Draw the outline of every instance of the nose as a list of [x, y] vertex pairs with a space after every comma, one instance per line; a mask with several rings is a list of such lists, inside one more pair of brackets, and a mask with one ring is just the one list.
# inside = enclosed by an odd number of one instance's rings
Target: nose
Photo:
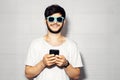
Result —
[[55, 18], [54, 23], [57, 23], [57, 19], [56, 20]]

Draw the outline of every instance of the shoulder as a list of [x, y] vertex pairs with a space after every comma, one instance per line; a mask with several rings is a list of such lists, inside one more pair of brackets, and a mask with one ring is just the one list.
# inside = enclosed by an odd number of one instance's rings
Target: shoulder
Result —
[[31, 45], [33, 46], [34, 45], [42, 44], [43, 42], [43, 38], [41, 37], [42, 38], [37, 38], [31, 41]]
[[68, 45], [73, 47], [77, 46], [77, 43], [73, 40], [69, 38], [66, 38], [66, 41]]

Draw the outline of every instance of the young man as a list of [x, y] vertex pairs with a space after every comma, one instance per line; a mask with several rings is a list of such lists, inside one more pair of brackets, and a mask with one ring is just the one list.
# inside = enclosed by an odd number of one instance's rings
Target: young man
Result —
[[66, 18], [66, 14], [64, 10], [61, 6], [57, 5], [50, 5], [52, 6], [48, 6], [45, 11], [45, 19], [48, 30], [47, 34], [43, 37], [35, 40], [32, 42], [28, 52], [28, 54], [25, 69], [25, 74], [28, 79], [32, 79], [36, 78], [36, 80], [71, 80], [69, 79], [75, 80], [79, 79], [80, 73], [80, 67], [82, 67], [81, 57], [79, 51], [79, 50], [75, 43], [71, 40], [70, 40], [62, 35], [61, 32], [62, 29], [65, 23]]

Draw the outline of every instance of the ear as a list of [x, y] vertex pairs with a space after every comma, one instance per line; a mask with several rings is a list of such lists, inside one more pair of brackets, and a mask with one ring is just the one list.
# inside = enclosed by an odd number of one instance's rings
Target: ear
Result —
[[46, 23], [47, 21], [45, 18], [44, 22]]
[[66, 18], [64, 21], [64, 24], [66, 24], [67, 20], [66, 22]]

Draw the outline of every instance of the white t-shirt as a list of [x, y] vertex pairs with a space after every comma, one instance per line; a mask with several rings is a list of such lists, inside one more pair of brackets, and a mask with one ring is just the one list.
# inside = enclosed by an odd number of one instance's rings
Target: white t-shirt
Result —
[[[60, 51], [59, 54], [60, 55], [64, 55], [65, 57], [73, 67], [82, 67], [83, 65], [82, 63], [80, 54], [79, 49], [73, 41], [66, 38], [66, 41], [62, 44], [61, 45], [56, 47], [51, 45], [44, 40], [44, 38], [41, 38], [34, 40], [31, 44], [28, 51], [27, 59], [25, 65], [35, 66], [33, 65], [35, 65], [42, 60], [44, 55], [47, 54], [49, 54], [49, 50], [52, 49], [58, 49]], [[70, 80], [68, 76], [65, 72], [64, 69], [62, 69], [56, 66], [55, 66], [51, 68], [46, 68], [34, 79], [37, 80]]]

